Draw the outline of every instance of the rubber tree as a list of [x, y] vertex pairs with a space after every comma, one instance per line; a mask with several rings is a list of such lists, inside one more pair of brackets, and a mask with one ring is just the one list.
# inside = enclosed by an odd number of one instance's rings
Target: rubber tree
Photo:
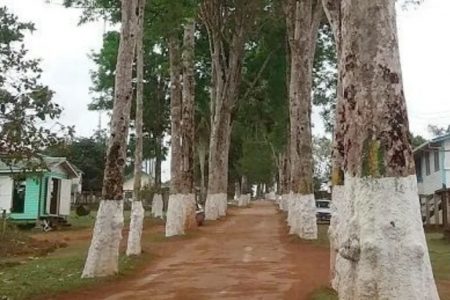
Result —
[[315, 0], [286, 0], [285, 5], [286, 22], [290, 52], [290, 83], [289, 87], [290, 133], [290, 169], [291, 191], [288, 208], [288, 223], [291, 227], [290, 233], [305, 239], [317, 239], [317, 230], [313, 181], [313, 166], [311, 120], [312, 98], [311, 99], [313, 67], [316, 39], [320, 23], [323, 17], [322, 3]]
[[230, 146], [232, 121], [231, 113], [238, 98], [246, 38], [256, 11], [260, 6], [258, 0], [229, 2], [221, 0], [203, 0], [201, 7], [201, 18], [207, 30], [210, 44], [212, 70], [211, 79], [211, 131], [209, 149], [208, 193], [205, 208], [205, 216], [207, 220], [214, 220], [226, 215], [227, 205], [228, 165], [228, 158]]
[[133, 198], [132, 202], [130, 226], [126, 254], [129, 255], [138, 255], [142, 252], [141, 243], [141, 239], [143, 227], [144, 213], [145, 213], [141, 199], [141, 184], [142, 174], [143, 152], [143, 135], [144, 85], [144, 49], [143, 45], [144, 31], [144, 16], [146, 0], [138, 0], [138, 19], [136, 29], [136, 72], [137, 76], [136, 97], [135, 127], [136, 131], [136, 140], [134, 168], [134, 175]]
[[102, 195], [95, 223], [93, 235], [82, 276], [84, 278], [112, 275], [118, 272], [119, 245], [122, 237], [122, 231], [124, 219], [123, 214], [123, 173], [126, 161], [127, 140], [129, 125], [132, 96], [132, 79], [135, 43], [135, 28], [138, 16], [137, 12], [138, 0], [122, 1], [122, 20], [119, 49], [116, 70], [114, 105], [111, 122], [110, 135], [106, 159]]
[[184, 26], [183, 50], [181, 56], [177, 39], [173, 35], [169, 43], [171, 72], [172, 93], [171, 97], [172, 117], [172, 151], [171, 174], [171, 193], [169, 201], [166, 228], [166, 236], [171, 236], [184, 234], [186, 230], [196, 226], [195, 217], [194, 168], [195, 145], [195, 75], [194, 71], [195, 49], [195, 20], [189, 19]]
[[439, 299], [434, 281], [422, 223], [413, 155], [409, 139], [409, 127], [402, 79], [396, 22], [395, 2], [381, 0], [367, 1], [343, 0], [336, 2], [340, 27], [340, 48], [343, 101], [343, 154], [342, 167], [345, 174], [345, 212], [344, 229], [340, 231], [338, 255], [347, 261], [346, 265], [336, 264], [336, 272], [340, 277], [336, 286], [340, 299]]

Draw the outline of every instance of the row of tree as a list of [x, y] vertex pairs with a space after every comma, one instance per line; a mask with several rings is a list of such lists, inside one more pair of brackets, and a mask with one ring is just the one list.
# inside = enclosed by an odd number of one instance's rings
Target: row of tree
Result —
[[[207, 78], [203, 91], [209, 96], [209, 120], [202, 121], [209, 130], [208, 172], [206, 218], [212, 220], [226, 215], [228, 181], [234, 120], [240, 120], [235, 133], [262, 141], [272, 152], [272, 159], [277, 162], [283, 209], [287, 210], [291, 232], [309, 240], [317, 237], [313, 183], [313, 165], [311, 123], [312, 88], [316, 82], [319, 96], [327, 95], [313, 77], [317, 38], [325, 12], [335, 41], [337, 62], [336, 109], [324, 106], [335, 115], [333, 158], [333, 204], [336, 210], [330, 231], [332, 244], [333, 284], [341, 299], [438, 299], [431, 268], [421, 220], [414, 166], [401, 74], [394, 2], [381, 0], [367, 1], [344, 0], [226, 1], [218, 0], [190, 1], [161, 1], [153, 1], [147, 6], [157, 10], [154, 21], [162, 16], [160, 24], [171, 25], [168, 36], [159, 31], [160, 43], [152, 49], [159, 52], [167, 45], [169, 59], [172, 154], [172, 194], [169, 202], [166, 235], [183, 234], [193, 219], [192, 191], [195, 130], [193, 102], [194, 71], [200, 79]], [[140, 43], [145, 3], [140, 0], [123, 1], [120, 9], [116, 1], [77, 0], [88, 7], [86, 18], [94, 17], [97, 11], [111, 18], [121, 16], [121, 30], [115, 75], [114, 102], [103, 187], [103, 199], [98, 212], [94, 233], [83, 276], [88, 277], [117, 273], [118, 249], [123, 221], [122, 182], [133, 90], [133, 63], [137, 52], [137, 99], [141, 98], [138, 86], [143, 83]], [[245, 118], [254, 119], [251, 101], [277, 101], [260, 94], [270, 93], [270, 75], [265, 78], [265, 69], [277, 49], [265, 44], [266, 39], [259, 39], [267, 24], [280, 26], [285, 38], [285, 107], [289, 109], [275, 118], [266, 118], [278, 110], [272, 108], [269, 113], [247, 125]], [[135, 195], [129, 246], [139, 241], [143, 217], [139, 197]], [[199, 42], [207, 39], [209, 55], [204, 53], [196, 66], [193, 41], [197, 34]], [[280, 136], [270, 134], [277, 129], [287, 138], [278, 145], [270, 141]], [[235, 119], [236, 112], [247, 107], [252, 115]], [[241, 138], [242, 153], [248, 153], [253, 144]], [[136, 106], [136, 124], [140, 123], [142, 104]], [[252, 75], [253, 63], [261, 67], [248, 82], [245, 75]], [[262, 63], [254, 56], [271, 49]], [[137, 141], [136, 162], [142, 147]], [[284, 121], [279, 127], [271, 124]], [[195, 20], [201, 25], [194, 29]]]

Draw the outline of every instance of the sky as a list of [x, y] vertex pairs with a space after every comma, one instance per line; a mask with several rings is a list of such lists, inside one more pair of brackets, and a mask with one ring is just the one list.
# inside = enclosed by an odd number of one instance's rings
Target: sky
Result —
[[[22, 20], [34, 22], [37, 30], [31, 35], [27, 36], [25, 42], [31, 56], [42, 59], [43, 82], [56, 92], [53, 99], [65, 109], [60, 122], [66, 125], [75, 125], [77, 135], [90, 136], [99, 126], [99, 113], [87, 111], [87, 106], [91, 101], [92, 95], [88, 92], [91, 85], [90, 71], [95, 67], [88, 54], [101, 48], [103, 33], [106, 27], [102, 21], [78, 26], [80, 10], [66, 8], [54, 3], [63, 2], [59, 0], [52, 0], [53, 4], [49, 4], [44, 0], [0, 0], [0, 5], [6, 6]], [[450, 124], [450, 96], [449, 92], [450, 80], [450, 40], [448, 30], [450, 26], [450, 0], [425, 0], [421, 6], [415, 9], [399, 10], [397, 19], [399, 32], [401, 57], [404, 83], [411, 129], [416, 134], [421, 134], [429, 139], [430, 135], [426, 128], [428, 124], [446, 126]], [[104, 128], [107, 123], [107, 116], [103, 113], [102, 124]], [[319, 125], [313, 130], [317, 133], [321, 133], [323, 126]], [[317, 121], [320, 119], [316, 113], [313, 120]], [[162, 176], [167, 178], [167, 173]]]

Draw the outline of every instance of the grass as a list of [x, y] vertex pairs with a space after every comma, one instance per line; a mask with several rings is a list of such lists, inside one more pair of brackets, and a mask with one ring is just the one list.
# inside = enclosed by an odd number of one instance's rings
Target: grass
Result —
[[[119, 259], [119, 275], [110, 277], [98, 279], [81, 279], [81, 274], [84, 264], [90, 240], [83, 240], [71, 244], [66, 248], [62, 248], [42, 257], [22, 257], [18, 258], [15, 264], [8, 264], [0, 265], [0, 299], [16, 300], [27, 299], [38, 296], [43, 299], [48, 296], [51, 296], [59, 293], [92, 286], [100, 282], [111, 281], [133, 273], [137, 267], [144, 265], [153, 257], [148, 253], [144, 253], [139, 257], [128, 257], [122, 254]], [[167, 240], [162, 233], [148, 231], [143, 234], [143, 247], [150, 244], [160, 243]], [[77, 217], [73, 216], [71, 221], [73, 225], [69, 230], [75, 230], [85, 228], [92, 226], [95, 219], [91, 217]], [[148, 218], [146, 221], [146, 228], [151, 227], [154, 225], [160, 225], [162, 221]]]
[[310, 300], [338, 300], [338, 298], [337, 293], [333, 290], [329, 288], [322, 288], [317, 290], [311, 295]]

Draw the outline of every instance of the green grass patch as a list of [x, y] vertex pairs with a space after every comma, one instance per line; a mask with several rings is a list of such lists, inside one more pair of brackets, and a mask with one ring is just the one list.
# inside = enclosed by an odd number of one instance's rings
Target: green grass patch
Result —
[[444, 239], [442, 233], [432, 232], [434, 233], [427, 233], [427, 240], [434, 274], [436, 279], [441, 280], [450, 280], [450, 242]]
[[310, 300], [338, 300], [338, 297], [336, 292], [330, 288], [324, 288], [326, 287], [317, 290], [311, 295]]

